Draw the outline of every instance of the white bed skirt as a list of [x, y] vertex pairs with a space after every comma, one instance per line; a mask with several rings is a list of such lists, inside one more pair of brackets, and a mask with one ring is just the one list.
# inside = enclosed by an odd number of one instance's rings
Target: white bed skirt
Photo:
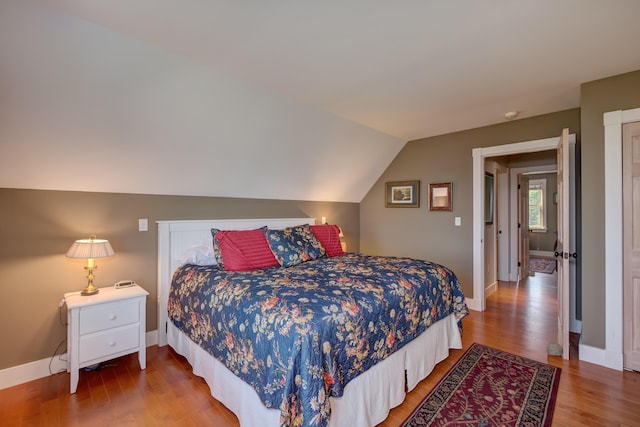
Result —
[[[369, 427], [374, 426], [387, 418], [390, 409], [401, 404], [405, 397], [405, 370], [407, 381], [406, 388], [410, 391], [431, 372], [437, 363], [447, 358], [450, 348], [462, 349], [461, 337], [453, 314], [434, 324], [420, 336], [410, 343], [347, 384], [341, 398], [331, 398], [331, 411], [330, 426]], [[194, 374], [205, 379], [211, 390], [211, 395], [236, 414], [242, 427], [279, 427], [280, 411], [276, 409], [269, 409], [264, 406], [253, 388], [232, 373], [220, 362], [196, 344], [169, 322], [167, 336], [169, 345], [186, 358], [193, 368]]]

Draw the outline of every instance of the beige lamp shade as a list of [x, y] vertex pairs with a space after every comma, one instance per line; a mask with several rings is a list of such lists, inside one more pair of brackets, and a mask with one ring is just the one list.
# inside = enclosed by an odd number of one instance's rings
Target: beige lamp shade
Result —
[[94, 235], [87, 239], [76, 240], [71, 246], [67, 252], [65, 257], [72, 258], [86, 259], [93, 258], [101, 258], [113, 256], [114, 252], [108, 240], [100, 239], [96, 239]]
[[114, 252], [108, 240], [96, 239], [96, 235], [92, 235], [89, 239], [76, 240], [71, 246], [67, 252], [65, 257], [79, 259], [87, 259], [87, 265], [85, 268], [88, 272], [87, 278], [88, 282], [87, 287], [81, 291], [81, 295], [92, 295], [98, 293], [99, 291], [93, 284], [94, 275], [93, 271], [98, 267], [94, 263], [94, 258], [103, 258], [113, 256]]

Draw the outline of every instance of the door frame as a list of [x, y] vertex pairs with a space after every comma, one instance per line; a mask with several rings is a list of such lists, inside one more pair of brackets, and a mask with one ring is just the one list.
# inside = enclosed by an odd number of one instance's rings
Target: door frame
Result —
[[[483, 207], [484, 199], [484, 166], [486, 158], [498, 156], [530, 153], [557, 149], [560, 140], [560, 136], [550, 138], [486, 147], [472, 149], [473, 165], [473, 287], [473, 298], [465, 300], [469, 308], [478, 311], [484, 311], [486, 307], [484, 288], [484, 213]], [[569, 136], [575, 141], [575, 133]]]
[[626, 123], [640, 121], [640, 108], [635, 109], [611, 111], [603, 114], [604, 134], [604, 152], [605, 236], [605, 350], [580, 344], [579, 349], [580, 359], [614, 369], [623, 370], [623, 317], [621, 309], [623, 305], [623, 245], [623, 233], [622, 220], [623, 216], [622, 193], [622, 176], [620, 172], [622, 167], [622, 126]]
[[[517, 214], [515, 216], [516, 220], [520, 227], [516, 227], [517, 241], [517, 263], [518, 276], [516, 285], [519, 286], [521, 281], [526, 280], [530, 273], [530, 232], [529, 223], [529, 184], [530, 180], [527, 174], [517, 174], [516, 185], [517, 190], [516, 195]], [[485, 293], [485, 298], [488, 296]]]
[[499, 166], [496, 171], [496, 186], [497, 202], [496, 206], [498, 235], [496, 247], [497, 251], [496, 262], [496, 281], [514, 281], [515, 277], [511, 279], [511, 265], [510, 252], [511, 242], [510, 238], [512, 226], [510, 212], [510, 168]]

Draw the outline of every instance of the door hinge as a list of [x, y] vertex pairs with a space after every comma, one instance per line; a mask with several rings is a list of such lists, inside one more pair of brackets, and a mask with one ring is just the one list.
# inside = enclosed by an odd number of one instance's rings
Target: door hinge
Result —
[[168, 322], [165, 322], [165, 333], [168, 333]]
[[519, 183], [517, 186], [518, 191], [519, 190], [521, 189], [521, 185]]
[[521, 228], [521, 224], [519, 222], [517, 227], [518, 227], [519, 230]]
[[522, 266], [520, 261], [519, 263], [518, 261], [517, 266], [520, 267]]

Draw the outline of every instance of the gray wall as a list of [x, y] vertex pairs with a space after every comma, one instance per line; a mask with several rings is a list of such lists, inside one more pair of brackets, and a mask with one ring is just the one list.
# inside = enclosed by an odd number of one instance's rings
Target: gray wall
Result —
[[[604, 282], [604, 183], [602, 114], [610, 110], [640, 108], [640, 71], [582, 84], [581, 108], [418, 140], [408, 143], [372, 187], [360, 204], [201, 197], [158, 196], [127, 194], [0, 189], [0, 296], [5, 303], [0, 319], [6, 326], [0, 329], [0, 338], [13, 351], [0, 353], [0, 369], [49, 357], [64, 335], [66, 330], [58, 321], [57, 305], [63, 293], [80, 289], [86, 282], [81, 263], [64, 258], [64, 254], [73, 240], [93, 234], [110, 239], [116, 252], [116, 257], [98, 263], [97, 285], [106, 285], [126, 277], [138, 281], [149, 291], [147, 329], [155, 329], [156, 234], [152, 222], [159, 219], [246, 218], [293, 216], [324, 216], [343, 227], [349, 249], [374, 254], [406, 255], [433, 260], [448, 265], [456, 271], [468, 296], [472, 298], [472, 148], [497, 145], [557, 136], [565, 126], [578, 135], [579, 176], [578, 197], [578, 280], [582, 287], [583, 344], [603, 348], [605, 343]], [[421, 180], [421, 208], [401, 209], [384, 207], [384, 182], [411, 179]], [[453, 182], [453, 212], [428, 212], [426, 199], [429, 182]], [[151, 231], [144, 233], [137, 232], [137, 218], [149, 218]], [[462, 216], [462, 227], [453, 227], [454, 216]]]
[[578, 259], [582, 267], [582, 297], [583, 343], [604, 349], [605, 337], [605, 260], [604, 171], [604, 137], [603, 112], [640, 108], [640, 71], [625, 74], [583, 84], [581, 89], [582, 145], [582, 177], [582, 250]]
[[[571, 133], [580, 134], [580, 122], [579, 109], [573, 109], [526, 119], [417, 140], [409, 142], [374, 185], [360, 204], [361, 251], [372, 254], [387, 254], [409, 256], [431, 260], [447, 265], [456, 272], [468, 297], [473, 297], [472, 198], [472, 149], [559, 136], [563, 128], [568, 127]], [[384, 184], [388, 181], [421, 180], [421, 207], [417, 209], [384, 208]], [[429, 212], [428, 207], [428, 183], [453, 182], [453, 212]], [[462, 218], [462, 227], [454, 227], [454, 219], [457, 215]]]
[[[394, 253], [431, 259], [451, 266], [460, 277], [466, 294], [473, 298], [472, 281], [472, 171], [471, 148], [558, 136], [564, 126], [577, 135], [577, 205], [578, 298], [581, 302], [582, 344], [598, 348], [605, 348], [605, 259], [604, 184], [604, 139], [603, 112], [640, 108], [640, 70], [583, 84], [581, 88], [581, 108], [506, 123], [413, 141], [408, 143], [372, 188], [361, 204], [361, 250], [368, 253]], [[422, 208], [413, 210], [385, 209], [383, 202], [384, 181], [419, 179], [422, 184], [422, 196], [426, 195], [429, 182], [453, 182], [454, 212], [429, 212], [424, 203]], [[462, 227], [453, 227], [454, 216], [462, 216]]]
[[[319, 223], [322, 216], [342, 227], [349, 251], [358, 251], [359, 237], [359, 204], [345, 203], [148, 195], [4, 189], [0, 188], [0, 298], [4, 306], [0, 313], [0, 340], [7, 351], [0, 352], [0, 369], [6, 368], [50, 357], [58, 345], [65, 337], [66, 329], [59, 321], [58, 304], [64, 293], [82, 289], [86, 284], [85, 261], [68, 259], [64, 255], [74, 240], [94, 234], [109, 240], [115, 251], [115, 257], [96, 260], [98, 268], [95, 273], [97, 286], [108, 286], [121, 279], [134, 279], [150, 293], [147, 302], [147, 331], [156, 329], [157, 229], [156, 220], [295, 217], [315, 217]], [[138, 218], [149, 218], [149, 232], [138, 232]]]

